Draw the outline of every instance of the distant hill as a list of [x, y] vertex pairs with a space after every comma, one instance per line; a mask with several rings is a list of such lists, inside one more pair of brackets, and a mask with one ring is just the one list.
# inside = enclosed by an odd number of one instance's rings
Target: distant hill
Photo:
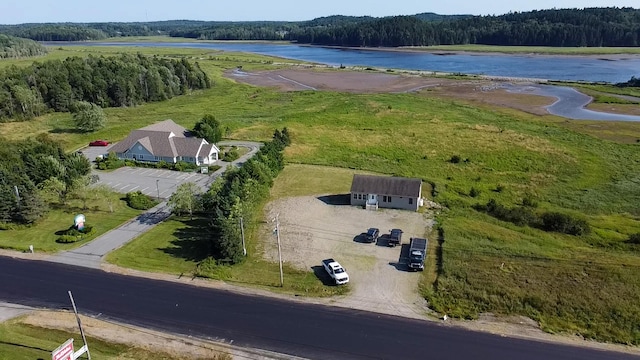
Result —
[[47, 54], [46, 48], [40, 44], [32, 40], [26, 39], [0, 34], [0, 58], [17, 58], [35, 56]]
[[446, 21], [455, 20], [473, 17], [473, 15], [442, 15], [434, 13], [428, 12], [424, 12], [426, 13], [421, 13], [413, 15], [415, 17], [421, 20], [426, 21]]
[[582, 47], [618, 46], [640, 47], [640, 10], [632, 8], [612, 8], [558, 9], [511, 13], [498, 16], [444, 15], [428, 12], [405, 16], [382, 17], [333, 15], [305, 21], [255, 21], [233, 22], [180, 20], [130, 23], [86, 23], [0, 25], [0, 33], [44, 41], [59, 40], [74, 41], [103, 39], [107, 37], [161, 35], [199, 39], [224, 40], [282, 40], [309, 44], [363, 47], [376, 47], [419, 46], [465, 44]]

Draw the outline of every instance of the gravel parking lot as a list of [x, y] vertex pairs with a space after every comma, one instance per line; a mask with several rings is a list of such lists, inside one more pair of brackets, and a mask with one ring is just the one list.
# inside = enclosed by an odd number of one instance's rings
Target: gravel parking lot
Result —
[[[342, 264], [349, 274], [352, 291], [347, 296], [331, 299], [331, 304], [341, 306], [409, 317], [420, 317], [426, 312], [426, 302], [417, 294], [417, 286], [420, 274], [407, 271], [405, 260], [410, 237], [424, 237], [434, 223], [428, 214], [397, 210], [383, 209], [376, 211], [369, 211], [347, 205], [334, 205], [345, 200], [337, 196], [307, 196], [281, 199], [267, 205], [267, 219], [272, 219], [279, 214], [281, 244], [283, 261], [301, 269], [312, 270], [322, 276], [321, 259], [333, 258]], [[403, 240], [404, 246], [388, 247], [384, 236], [375, 244], [361, 242], [361, 235], [370, 227], [380, 228], [381, 235], [388, 234], [390, 229], [399, 228], [404, 231]], [[277, 261], [278, 255], [275, 237], [271, 235], [275, 224], [269, 223], [265, 228], [264, 256], [270, 260]]]

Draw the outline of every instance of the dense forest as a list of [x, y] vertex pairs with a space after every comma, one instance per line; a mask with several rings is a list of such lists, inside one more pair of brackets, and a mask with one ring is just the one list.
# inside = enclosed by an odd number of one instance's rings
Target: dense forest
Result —
[[61, 200], [81, 187], [78, 180], [90, 173], [90, 164], [87, 158], [76, 153], [66, 154], [60, 145], [41, 135], [35, 140], [28, 140], [17, 142], [1, 140], [2, 144], [0, 148], [0, 225], [11, 223], [18, 224], [31, 224], [45, 215], [47, 211], [46, 191], [55, 189]]
[[17, 58], [35, 56], [47, 54], [46, 48], [40, 44], [32, 40], [26, 39], [0, 34], [0, 59], [5, 58]]
[[12, 118], [28, 119], [50, 110], [57, 111], [68, 111], [76, 101], [86, 101], [105, 107], [133, 106], [144, 102], [165, 100], [186, 93], [192, 89], [203, 89], [212, 86], [209, 77], [202, 71], [197, 63], [193, 64], [185, 59], [180, 60], [125, 54], [118, 57], [90, 56], [86, 58], [70, 57], [63, 61], [57, 60], [37, 62], [26, 68], [10, 67], [0, 72], [0, 122]]
[[610, 46], [640, 46], [640, 10], [631, 8], [586, 8], [582, 9], [558, 9], [511, 13], [498, 16], [445, 15], [430, 13], [379, 18], [366, 16], [358, 17], [337, 15], [296, 22], [273, 21], [233, 22], [212, 22], [183, 20], [131, 23], [88, 23], [0, 25], [0, 33], [44, 41], [55, 40], [99, 40], [107, 37], [128, 36], [166, 35], [199, 39], [224, 40], [281, 40], [322, 45], [369, 47], [388, 46], [423, 46], [447, 44], [466, 44], [591, 47]]

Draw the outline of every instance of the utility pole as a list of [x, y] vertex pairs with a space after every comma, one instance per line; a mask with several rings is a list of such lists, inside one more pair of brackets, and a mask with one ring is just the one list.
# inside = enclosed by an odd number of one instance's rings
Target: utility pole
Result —
[[67, 291], [70, 298], [73, 308], [77, 321], [80, 331], [83, 342], [83, 347], [75, 353], [73, 354], [73, 358], [76, 359], [84, 352], [86, 352], [88, 360], [91, 360], [91, 358], [85, 335], [82, 327], [81, 320], [78, 314], [77, 310], [71, 291]]
[[277, 246], [278, 244], [279, 267], [280, 273], [280, 279], [281, 287], [283, 287], [283, 269], [281, 251], [280, 239], [279, 222], [279, 213], [277, 213], [275, 218], [276, 224]]
[[244, 228], [243, 221], [243, 217], [241, 217], [240, 220], [241, 231], [242, 239], [243, 251], [243, 255], [246, 256], [247, 254], [247, 252], [245, 242]]

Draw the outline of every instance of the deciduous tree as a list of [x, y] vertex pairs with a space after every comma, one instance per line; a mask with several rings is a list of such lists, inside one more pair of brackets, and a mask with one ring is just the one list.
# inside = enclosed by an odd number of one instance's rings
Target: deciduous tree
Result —
[[74, 104], [74, 108], [72, 111], [74, 121], [77, 128], [78, 129], [83, 132], [93, 132], [103, 128], [106, 124], [106, 117], [102, 109], [97, 104], [81, 101]]

